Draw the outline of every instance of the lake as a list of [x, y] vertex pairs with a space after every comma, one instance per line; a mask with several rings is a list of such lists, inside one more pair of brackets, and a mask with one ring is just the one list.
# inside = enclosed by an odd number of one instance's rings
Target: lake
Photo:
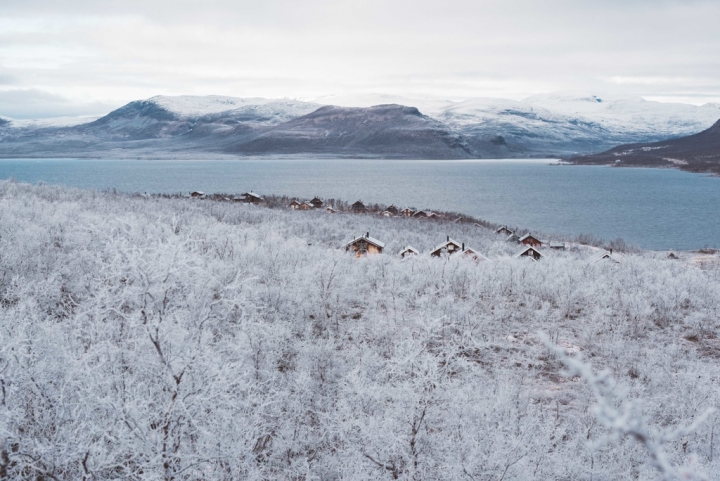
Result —
[[558, 166], [551, 160], [416, 161], [400, 160], [271, 160], [267, 159], [210, 161], [202, 160], [146, 160], [0, 159], [0, 178], [35, 183], [40, 181], [89, 189], [116, 189], [123, 192], [172, 193], [200, 190], [209, 193], [240, 193], [250, 190], [264, 194], [283, 194], [308, 199], [316, 196], [420, 208], [460, 212], [490, 221], [549, 233], [594, 235], [608, 240], [618, 238], [647, 249], [695, 249], [707, 246], [720, 247], [720, 178], [668, 169], [616, 168], [601, 166]]

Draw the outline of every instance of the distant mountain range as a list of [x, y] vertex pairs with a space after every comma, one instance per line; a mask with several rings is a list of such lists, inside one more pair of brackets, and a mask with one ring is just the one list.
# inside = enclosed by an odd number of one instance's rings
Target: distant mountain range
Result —
[[224, 156], [307, 156], [440, 159], [572, 156], [599, 152], [620, 144], [660, 141], [694, 134], [708, 128], [720, 118], [720, 104], [699, 106], [653, 102], [637, 98], [602, 98], [590, 95], [549, 94], [518, 101], [480, 98], [458, 102], [436, 99], [407, 98], [383, 95], [336, 96], [305, 100], [287, 100], [209, 96], [155, 97], [130, 103], [98, 119], [74, 119], [23, 121], [0, 118], [0, 157], [132, 157], [136, 158]]
[[720, 120], [710, 128], [694, 135], [673, 139], [650, 143], [625, 144], [598, 154], [570, 158], [573, 163], [584, 164], [608, 164], [620, 166], [672, 167], [690, 171], [720, 174]]

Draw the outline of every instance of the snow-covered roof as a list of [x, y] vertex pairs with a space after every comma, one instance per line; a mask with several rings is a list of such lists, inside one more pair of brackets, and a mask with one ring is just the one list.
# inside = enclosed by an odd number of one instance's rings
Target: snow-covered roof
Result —
[[538, 254], [541, 258], [545, 256], [536, 248], [532, 246], [527, 246], [521, 250], [515, 257], [518, 258], [528, 255], [529, 251], [531, 251]]
[[511, 233], [506, 239], [506, 241], [518, 241], [519, 239], [519, 238], [516, 233]]
[[251, 191], [243, 194], [241, 195], [245, 197], [246, 197], [250, 196], [260, 200], [263, 200], [262, 196], [259, 195]]
[[[500, 233], [504, 231], [511, 232], [513, 232], [506, 226], [504, 225], [500, 227], [494, 232], [499, 233]], [[480, 225], [478, 224], [476, 223], [476, 225]]]
[[611, 260], [611, 261], [616, 263], [620, 263], [620, 261], [609, 252], [605, 251], [593, 257], [589, 263], [594, 264], [604, 259], [606, 259]]
[[401, 255], [407, 253], [412, 253], [418, 255], [421, 253], [418, 250], [411, 246], [408, 246], [401, 250], [399, 254]]
[[346, 248], [361, 240], [363, 240], [380, 248], [384, 248], [385, 244], [382, 242], [372, 237], [366, 236], [360, 236], [355, 238], [349, 242], [348, 242], [342, 247]]
[[527, 239], [531, 238], [539, 241], [538, 239], [531, 234], [529, 233], [526, 234], [519, 238], [520, 243], [521, 242]]
[[436, 247], [432, 250], [430, 252], [431, 255], [450, 245], [454, 245], [458, 248], [462, 248], [462, 245], [456, 241], [450, 238], [449, 237], [446, 241]]
[[480, 260], [484, 261], [489, 260], [487, 257], [473, 249], [469, 247], [462, 252], [463, 255], [467, 255], [472, 256]]
[[549, 243], [549, 247], [554, 248], [563, 248], [565, 247], [565, 243], [564, 242], [554, 241], [550, 241]]

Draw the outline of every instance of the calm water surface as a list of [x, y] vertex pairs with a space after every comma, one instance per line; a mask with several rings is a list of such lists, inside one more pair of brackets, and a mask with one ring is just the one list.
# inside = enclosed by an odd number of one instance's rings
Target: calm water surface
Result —
[[25, 160], [0, 160], [0, 178], [34, 183], [39, 181], [100, 190], [113, 188], [125, 192], [172, 193], [200, 190], [206, 192], [240, 193], [249, 190], [269, 194], [284, 194], [306, 198], [319, 196], [440, 210], [461, 212], [491, 221], [552, 233], [591, 234], [607, 239], [622, 238], [631, 243], [650, 249], [694, 249], [706, 246], [720, 246], [720, 178], [666, 169], [624, 169], [599, 166], [552, 166], [550, 160], [415, 161], [381, 160], [241, 160], [209, 161], [119, 160]]

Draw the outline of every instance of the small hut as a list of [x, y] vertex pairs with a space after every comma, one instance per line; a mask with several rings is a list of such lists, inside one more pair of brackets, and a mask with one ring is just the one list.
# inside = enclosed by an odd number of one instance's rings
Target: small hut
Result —
[[329, 206], [325, 208], [326, 212], [333, 214], [337, 212], [333, 207]]
[[310, 210], [314, 209], [314, 208], [313, 204], [307, 201], [304, 202], [299, 205], [298, 210]]
[[393, 217], [394, 215], [393, 213], [388, 210], [386, 210], [382, 212], [381, 215], [385, 217]]
[[411, 246], [406, 246], [400, 253], [401, 258], [407, 258], [416, 256], [420, 254], [419, 251]]
[[540, 247], [542, 244], [542, 242], [533, 236], [529, 233], [519, 238], [519, 242], [525, 245], [529, 245], [535, 247]]
[[391, 213], [391, 214], [395, 216], [399, 214], [400, 213], [399, 209], [395, 206], [393, 205], [389, 205], [391, 206], [387, 207], [386, 211]]
[[607, 251], [604, 251], [593, 258], [591, 259], [590, 264], [592, 265], [605, 260], [609, 261], [613, 263], [619, 264], [621, 262], [615, 257], [614, 257], [612, 253]]
[[411, 209], [406, 207], [401, 211], [400, 212], [401, 215], [407, 217], [411, 217], [414, 215], [414, 211]]
[[366, 208], [364, 204], [360, 201], [358, 199], [358, 201], [353, 204], [352, 203], [351, 210], [354, 212], [358, 213], [362, 213], [366, 212]]
[[551, 249], [560, 250], [565, 250], [566, 246], [564, 242], [552, 241], [549, 242], [549, 246]]
[[522, 258], [526, 257], [537, 261], [544, 257], [542, 253], [534, 246], [528, 245], [522, 249], [515, 257], [518, 258]]
[[430, 255], [435, 257], [439, 257], [445, 255], [452, 255], [459, 252], [463, 251], [463, 245], [455, 241], [448, 236], [447, 235], [446, 241], [430, 251]]
[[513, 233], [506, 225], [502, 226], [495, 231], [496, 234], [501, 234], [507, 236], [512, 235]]
[[243, 194], [241, 196], [244, 202], [256, 204], [264, 201], [263, 197], [251, 191]]
[[375, 254], [381, 254], [384, 247], [384, 243], [369, 236], [369, 232], [363, 236], [357, 237], [343, 246], [346, 251], [353, 251], [357, 257]]
[[300, 208], [301, 204], [299, 201], [295, 200], [294, 200], [289, 204], [289, 208], [293, 210], [297, 210]]
[[471, 258], [477, 262], [481, 262], [488, 261], [489, 259], [475, 250], [469, 247], [465, 248], [463, 243], [462, 250], [462, 257], [467, 258]]
[[323, 207], [324, 203], [320, 198], [316, 197], [314, 197], [310, 202], [314, 207], [315, 208], [319, 208]]
[[200, 191], [194, 191], [190, 193], [190, 196], [193, 198], [205, 198], [206, 196], [206, 194], [204, 192]]
[[420, 210], [413, 214], [413, 217], [418, 218], [427, 218], [428, 216], [428, 212]]
[[669, 259], [671, 259], [676, 260], [680, 258], [675, 254], [676, 253], [670, 252], [667, 257]]

